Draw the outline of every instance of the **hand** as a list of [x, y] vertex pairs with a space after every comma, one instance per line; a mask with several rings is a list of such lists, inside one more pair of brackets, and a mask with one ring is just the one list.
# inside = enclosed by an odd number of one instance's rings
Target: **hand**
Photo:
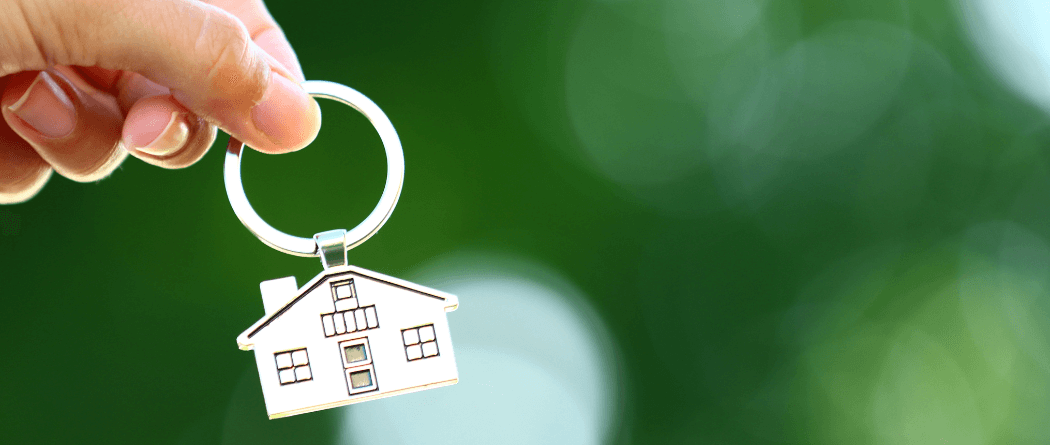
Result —
[[200, 159], [216, 138], [216, 126], [261, 152], [278, 153], [301, 149], [315, 138], [320, 126], [319, 106], [298, 85], [304, 78], [293, 50], [260, 0], [1, 0], [0, 5], [0, 107], [0, 203], [24, 202], [42, 189], [53, 171], [78, 182], [96, 181], [109, 175], [129, 153], [148, 163], [167, 168], [182, 168]]

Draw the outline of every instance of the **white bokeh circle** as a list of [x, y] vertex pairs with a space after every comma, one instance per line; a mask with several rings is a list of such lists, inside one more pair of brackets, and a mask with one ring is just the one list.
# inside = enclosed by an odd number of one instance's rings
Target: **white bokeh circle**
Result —
[[1010, 87], [1046, 112], [1050, 112], [1050, 83], [1046, 80], [1050, 75], [1050, 4], [1044, 0], [958, 0], [963, 21], [975, 45], [991, 67], [993, 72]]
[[576, 289], [552, 272], [534, 264], [489, 255], [463, 254], [434, 262], [406, 278], [456, 294], [460, 300], [459, 310], [448, 314], [461, 381], [457, 385], [355, 405], [346, 410], [341, 443], [437, 444], [531, 444], [535, 443], [594, 444], [604, 443], [614, 431], [611, 427], [617, 398], [618, 360], [604, 327]]

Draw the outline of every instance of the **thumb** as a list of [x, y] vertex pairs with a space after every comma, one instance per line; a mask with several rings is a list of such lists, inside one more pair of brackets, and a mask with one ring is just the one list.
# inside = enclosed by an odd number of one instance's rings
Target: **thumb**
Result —
[[0, 47], [14, 47], [17, 51], [0, 51], [0, 77], [18, 71], [46, 69], [50, 65], [78, 65], [136, 72], [171, 89], [173, 98], [192, 112], [212, 122], [252, 147], [265, 152], [281, 152], [300, 149], [313, 141], [320, 127], [320, 112], [317, 105], [294, 80], [294, 75], [254, 43], [244, 24], [236, 17], [219, 8], [193, 0], [16, 0], [0, 2], [0, 15], [24, 26], [3, 26], [0, 30]]

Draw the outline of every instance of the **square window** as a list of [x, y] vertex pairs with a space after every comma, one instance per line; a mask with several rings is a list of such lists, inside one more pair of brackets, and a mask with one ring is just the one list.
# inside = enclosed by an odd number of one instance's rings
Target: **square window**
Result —
[[410, 362], [416, 360], [438, 356], [439, 352], [436, 340], [436, 332], [433, 324], [430, 324], [414, 328], [402, 329], [403, 342], [406, 349], [406, 357]]
[[296, 350], [279, 352], [274, 354], [278, 372], [279, 381], [281, 385], [292, 384], [312, 379], [312, 372], [309, 365], [309, 358], [306, 348], [301, 348]]
[[344, 347], [344, 357], [347, 364], [351, 364], [367, 360], [367, 352], [364, 344], [352, 344]]
[[344, 368], [354, 368], [372, 363], [372, 358], [368, 340], [367, 338], [358, 338], [352, 340], [344, 341], [339, 343], [339, 351]]
[[376, 378], [375, 370], [372, 365], [364, 365], [351, 368], [345, 370], [345, 375], [347, 383], [347, 388], [351, 396], [356, 394], [374, 391], [378, 391], [378, 382]]
[[356, 288], [353, 279], [346, 280], [330, 283], [333, 300], [339, 300], [352, 298], [356, 298]]
[[372, 385], [371, 370], [365, 368], [365, 370], [353, 372], [350, 373], [350, 381], [352, 389], [357, 389], [367, 387]]

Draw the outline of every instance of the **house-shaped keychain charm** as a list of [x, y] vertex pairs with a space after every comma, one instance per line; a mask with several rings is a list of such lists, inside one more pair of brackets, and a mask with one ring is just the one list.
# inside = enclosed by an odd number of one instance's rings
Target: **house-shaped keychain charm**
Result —
[[328, 268], [303, 287], [297, 287], [294, 276], [264, 282], [260, 285], [266, 315], [236, 338], [240, 349], [254, 351], [268, 415], [273, 419], [416, 391], [454, 384], [458, 378], [446, 313], [457, 309], [458, 299], [452, 295], [354, 266], [345, 265]]
[[397, 133], [383, 111], [364, 95], [344, 85], [322, 81], [304, 81], [301, 86], [312, 96], [335, 100], [359, 110], [376, 127], [387, 155], [387, 179], [379, 202], [365, 220], [349, 231], [341, 229], [317, 233], [312, 240], [285, 234], [266, 223], [249, 204], [241, 181], [240, 162], [245, 145], [231, 136], [224, 163], [224, 183], [232, 207], [239, 220], [264, 243], [282, 252], [305, 257], [320, 257], [324, 271], [300, 288], [293, 276], [260, 283], [266, 315], [236, 338], [239, 348], [254, 351], [268, 415], [272, 419], [454, 384], [458, 377], [446, 313], [458, 308], [458, 299], [452, 295], [347, 264], [347, 251], [367, 240], [381, 228], [397, 204], [404, 178], [404, 157]]

